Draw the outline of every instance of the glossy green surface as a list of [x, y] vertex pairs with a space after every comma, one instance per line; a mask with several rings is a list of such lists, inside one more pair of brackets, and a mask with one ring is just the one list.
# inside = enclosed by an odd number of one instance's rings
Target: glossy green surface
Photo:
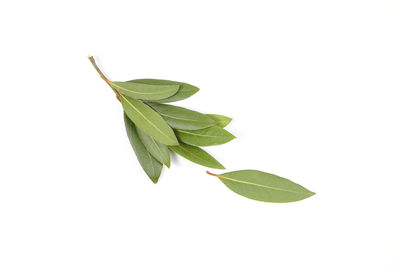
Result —
[[162, 169], [162, 164], [155, 159], [147, 150], [141, 141], [137, 133], [136, 128], [133, 122], [128, 118], [126, 114], [124, 114], [124, 120], [128, 137], [132, 147], [135, 153], [140, 164], [145, 172], [148, 176], [153, 182], [153, 183], [157, 183], [161, 173]]
[[218, 126], [212, 126], [207, 128], [196, 130], [176, 130], [176, 135], [181, 142], [192, 145], [197, 146], [210, 146], [223, 144], [229, 142], [236, 137], [224, 129]]
[[180, 85], [153, 85], [141, 83], [133, 82], [109, 82], [110, 86], [118, 91], [122, 94], [136, 99], [149, 100], [155, 100], [164, 99], [176, 94], [179, 89]]
[[201, 113], [184, 108], [176, 106], [164, 104], [154, 103], [146, 103], [159, 113], [172, 128], [186, 130], [194, 130], [206, 128], [215, 125], [216, 123], [214, 120], [205, 115]]
[[215, 125], [223, 128], [226, 127], [232, 120], [232, 118], [227, 117], [227, 116], [215, 114], [205, 114], [209, 117], [215, 121], [216, 121], [217, 124]]
[[200, 148], [182, 143], [178, 146], [173, 146], [169, 147], [171, 150], [183, 157], [197, 164], [208, 167], [216, 169], [226, 169], [218, 161], [205, 151]]
[[251, 199], [267, 202], [271, 202], [282, 203], [302, 200], [315, 194], [307, 189], [287, 179], [271, 174], [255, 170], [242, 170], [233, 172], [223, 173], [217, 177], [230, 189], [236, 193]]
[[170, 165], [170, 157], [168, 148], [166, 145], [162, 144], [157, 141], [152, 137], [148, 135], [139, 128], [137, 128], [137, 132], [140, 139], [146, 148], [152, 156], [160, 162], [167, 166], [169, 169]]
[[170, 145], [178, 145], [177, 139], [172, 129], [164, 120], [160, 115], [151, 108], [138, 100], [122, 95], [121, 96], [121, 102], [124, 110], [126, 114], [139, 128], [159, 142], [163, 144]]
[[164, 103], [171, 102], [179, 101], [187, 98], [193, 95], [199, 91], [199, 88], [195, 86], [185, 83], [167, 80], [151, 79], [135, 79], [137, 80], [132, 80], [133, 82], [146, 84], [151, 85], [178, 85], [180, 86], [178, 91], [173, 95], [167, 98], [158, 100], [152, 100], [152, 102]]

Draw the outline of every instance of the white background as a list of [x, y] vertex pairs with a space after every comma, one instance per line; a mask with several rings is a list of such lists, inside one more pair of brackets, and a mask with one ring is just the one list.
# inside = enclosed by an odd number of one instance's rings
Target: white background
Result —
[[[0, 1], [0, 71], [1, 77], [0, 118], [0, 266], [226, 266], [389, 267], [400, 266], [399, 193], [400, 181], [399, 100], [400, 78], [400, 3], [394, 0], [276, 1]], [[87, 59], [88, 54], [94, 55], [107, 75], [114, 80], [141, 78], [172, 79], [191, 83], [200, 87], [200, 92], [191, 98], [176, 104], [203, 112], [224, 114], [235, 118], [229, 128], [237, 137], [232, 143], [207, 149], [230, 170], [258, 169], [286, 177], [318, 193], [310, 199], [290, 204], [271, 204], [248, 200], [229, 191], [219, 180], [205, 174], [206, 169], [180, 158], [174, 160], [172, 168], [165, 170], [158, 184], [154, 186], [144, 174], [136, 160], [125, 133], [121, 107], [106, 84], [101, 80]]]

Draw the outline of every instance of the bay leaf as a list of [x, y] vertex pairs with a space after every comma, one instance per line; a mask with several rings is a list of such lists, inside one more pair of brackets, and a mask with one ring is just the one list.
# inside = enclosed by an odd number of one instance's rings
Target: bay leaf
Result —
[[164, 99], [169, 97], [175, 94], [179, 89], [180, 85], [155, 85], [133, 82], [110, 82], [109, 85], [113, 88], [117, 90], [122, 94], [136, 99], [149, 100], [155, 100]]
[[218, 126], [212, 126], [207, 128], [196, 130], [176, 130], [176, 135], [181, 142], [191, 145], [198, 146], [210, 146], [223, 144], [228, 142], [235, 138], [231, 133], [222, 128]]
[[310, 197], [315, 194], [307, 189], [287, 179], [271, 174], [256, 170], [241, 170], [221, 174], [219, 175], [207, 172], [208, 174], [216, 176], [230, 189], [234, 192], [245, 197], [256, 200], [267, 202], [281, 203], [298, 201]]
[[205, 151], [198, 147], [185, 144], [182, 143], [178, 146], [171, 146], [169, 147], [172, 151], [185, 158], [197, 164], [208, 167], [216, 169], [225, 169], [218, 161]]
[[139, 137], [143, 144], [151, 155], [160, 162], [164, 164], [169, 168], [170, 166], [170, 157], [168, 148], [166, 145], [162, 144], [157, 141], [152, 137], [148, 135], [143, 131], [139, 128], [137, 128], [137, 132]]
[[146, 84], [151, 85], [178, 85], [180, 86], [178, 91], [173, 95], [167, 98], [158, 100], [151, 100], [152, 102], [165, 103], [179, 101], [188, 98], [193, 95], [199, 91], [199, 88], [195, 86], [185, 83], [167, 80], [151, 79], [137, 79], [135, 80], [130, 80], [133, 82]]
[[205, 114], [209, 117], [215, 121], [216, 121], [217, 124], [216, 125], [223, 128], [227, 126], [232, 120], [232, 118], [227, 117], [227, 116], [215, 114]]
[[164, 120], [160, 115], [151, 108], [140, 101], [123, 95], [121, 95], [121, 102], [124, 110], [126, 114], [139, 128], [159, 142], [163, 144], [170, 145], [178, 145], [177, 139], [172, 129]]
[[128, 117], [124, 112], [124, 120], [128, 137], [128, 138], [135, 153], [140, 164], [145, 172], [148, 176], [153, 182], [153, 183], [157, 183], [161, 173], [162, 169], [162, 164], [155, 159], [147, 150], [141, 141], [137, 133], [136, 128], [134, 124]]
[[154, 103], [148, 102], [147, 104], [161, 115], [165, 120], [172, 128], [186, 130], [193, 130], [205, 128], [215, 125], [216, 123], [214, 120], [201, 113], [195, 111], [180, 107], [166, 104]]

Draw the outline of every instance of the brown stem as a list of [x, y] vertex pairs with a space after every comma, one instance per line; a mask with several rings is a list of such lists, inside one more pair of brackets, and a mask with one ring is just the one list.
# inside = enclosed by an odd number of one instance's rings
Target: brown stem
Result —
[[205, 172], [208, 174], [214, 176], [219, 177], [219, 175], [212, 173], [208, 171]]
[[120, 93], [120, 92], [115, 89], [112, 87], [111, 87], [110, 82], [100, 69], [94, 59], [93, 56], [88, 56], [88, 58], [100, 76], [111, 88], [114, 92], [118, 101], [121, 102]]

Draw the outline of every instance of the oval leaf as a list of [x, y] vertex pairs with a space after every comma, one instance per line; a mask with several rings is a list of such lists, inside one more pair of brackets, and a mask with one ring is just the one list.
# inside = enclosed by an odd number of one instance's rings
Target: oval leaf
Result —
[[162, 164], [159, 162], [148, 152], [138, 136], [134, 123], [129, 119], [124, 112], [124, 120], [128, 137], [132, 147], [135, 153], [140, 164], [145, 172], [148, 176], [153, 182], [153, 183], [157, 183], [161, 173], [162, 169]]
[[271, 174], [255, 170], [241, 170], [239, 171], [230, 172], [218, 175], [207, 172], [208, 174], [216, 176], [231, 190], [236, 193], [251, 199], [267, 202], [284, 203], [302, 200], [315, 194], [307, 189], [287, 179]]
[[176, 130], [176, 135], [180, 141], [184, 143], [196, 146], [210, 146], [223, 144], [229, 142], [236, 137], [224, 129], [218, 126], [212, 126], [207, 128], [196, 130]]
[[160, 162], [164, 164], [169, 168], [170, 166], [170, 158], [169, 151], [167, 146], [158, 142], [152, 137], [148, 135], [139, 128], [137, 128], [137, 132], [139, 137], [143, 144], [152, 156]]
[[151, 85], [142, 83], [130, 82], [109, 82], [110, 86], [118, 91], [122, 94], [136, 99], [149, 100], [155, 100], [164, 99], [169, 97], [175, 94], [179, 89], [180, 85]]
[[173, 95], [167, 98], [158, 100], [152, 100], [152, 102], [165, 103], [179, 101], [188, 98], [193, 95], [199, 91], [199, 88], [189, 84], [185, 83], [167, 80], [149, 79], [135, 79], [137, 80], [132, 80], [133, 82], [146, 84], [151, 85], [178, 85], [180, 86], [178, 91]]
[[185, 144], [181, 144], [178, 146], [173, 146], [169, 147], [171, 150], [183, 157], [197, 164], [208, 167], [216, 169], [225, 169], [223, 165], [221, 165], [218, 161], [205, 151], [200, 148], [193, 146]]
[[150, 106], [160, 114], [170, 126], [176, 129], [189, 130], [194, 130], [206, 128], [215, 125], [216, 123], [214, 120], [201, 113], [180, 107], [171, 105], [155, 103], [146, 103]]
[[126, 114], [139, 128], [159, 142], [168, 145], [179, 145], [175, 135], [173, 131], [159, 114], [149, 107], [138, 100], [122, 95], [121, 96], [121, 100], [123, 108]]
[[215, 121], [216, 121], [217, 124], [216, 125], [222, 128], [226, 127], [232, 120], [232, 118], [227, 117], [227, 116], [215, 114], [205, 114], [209, 117]]

